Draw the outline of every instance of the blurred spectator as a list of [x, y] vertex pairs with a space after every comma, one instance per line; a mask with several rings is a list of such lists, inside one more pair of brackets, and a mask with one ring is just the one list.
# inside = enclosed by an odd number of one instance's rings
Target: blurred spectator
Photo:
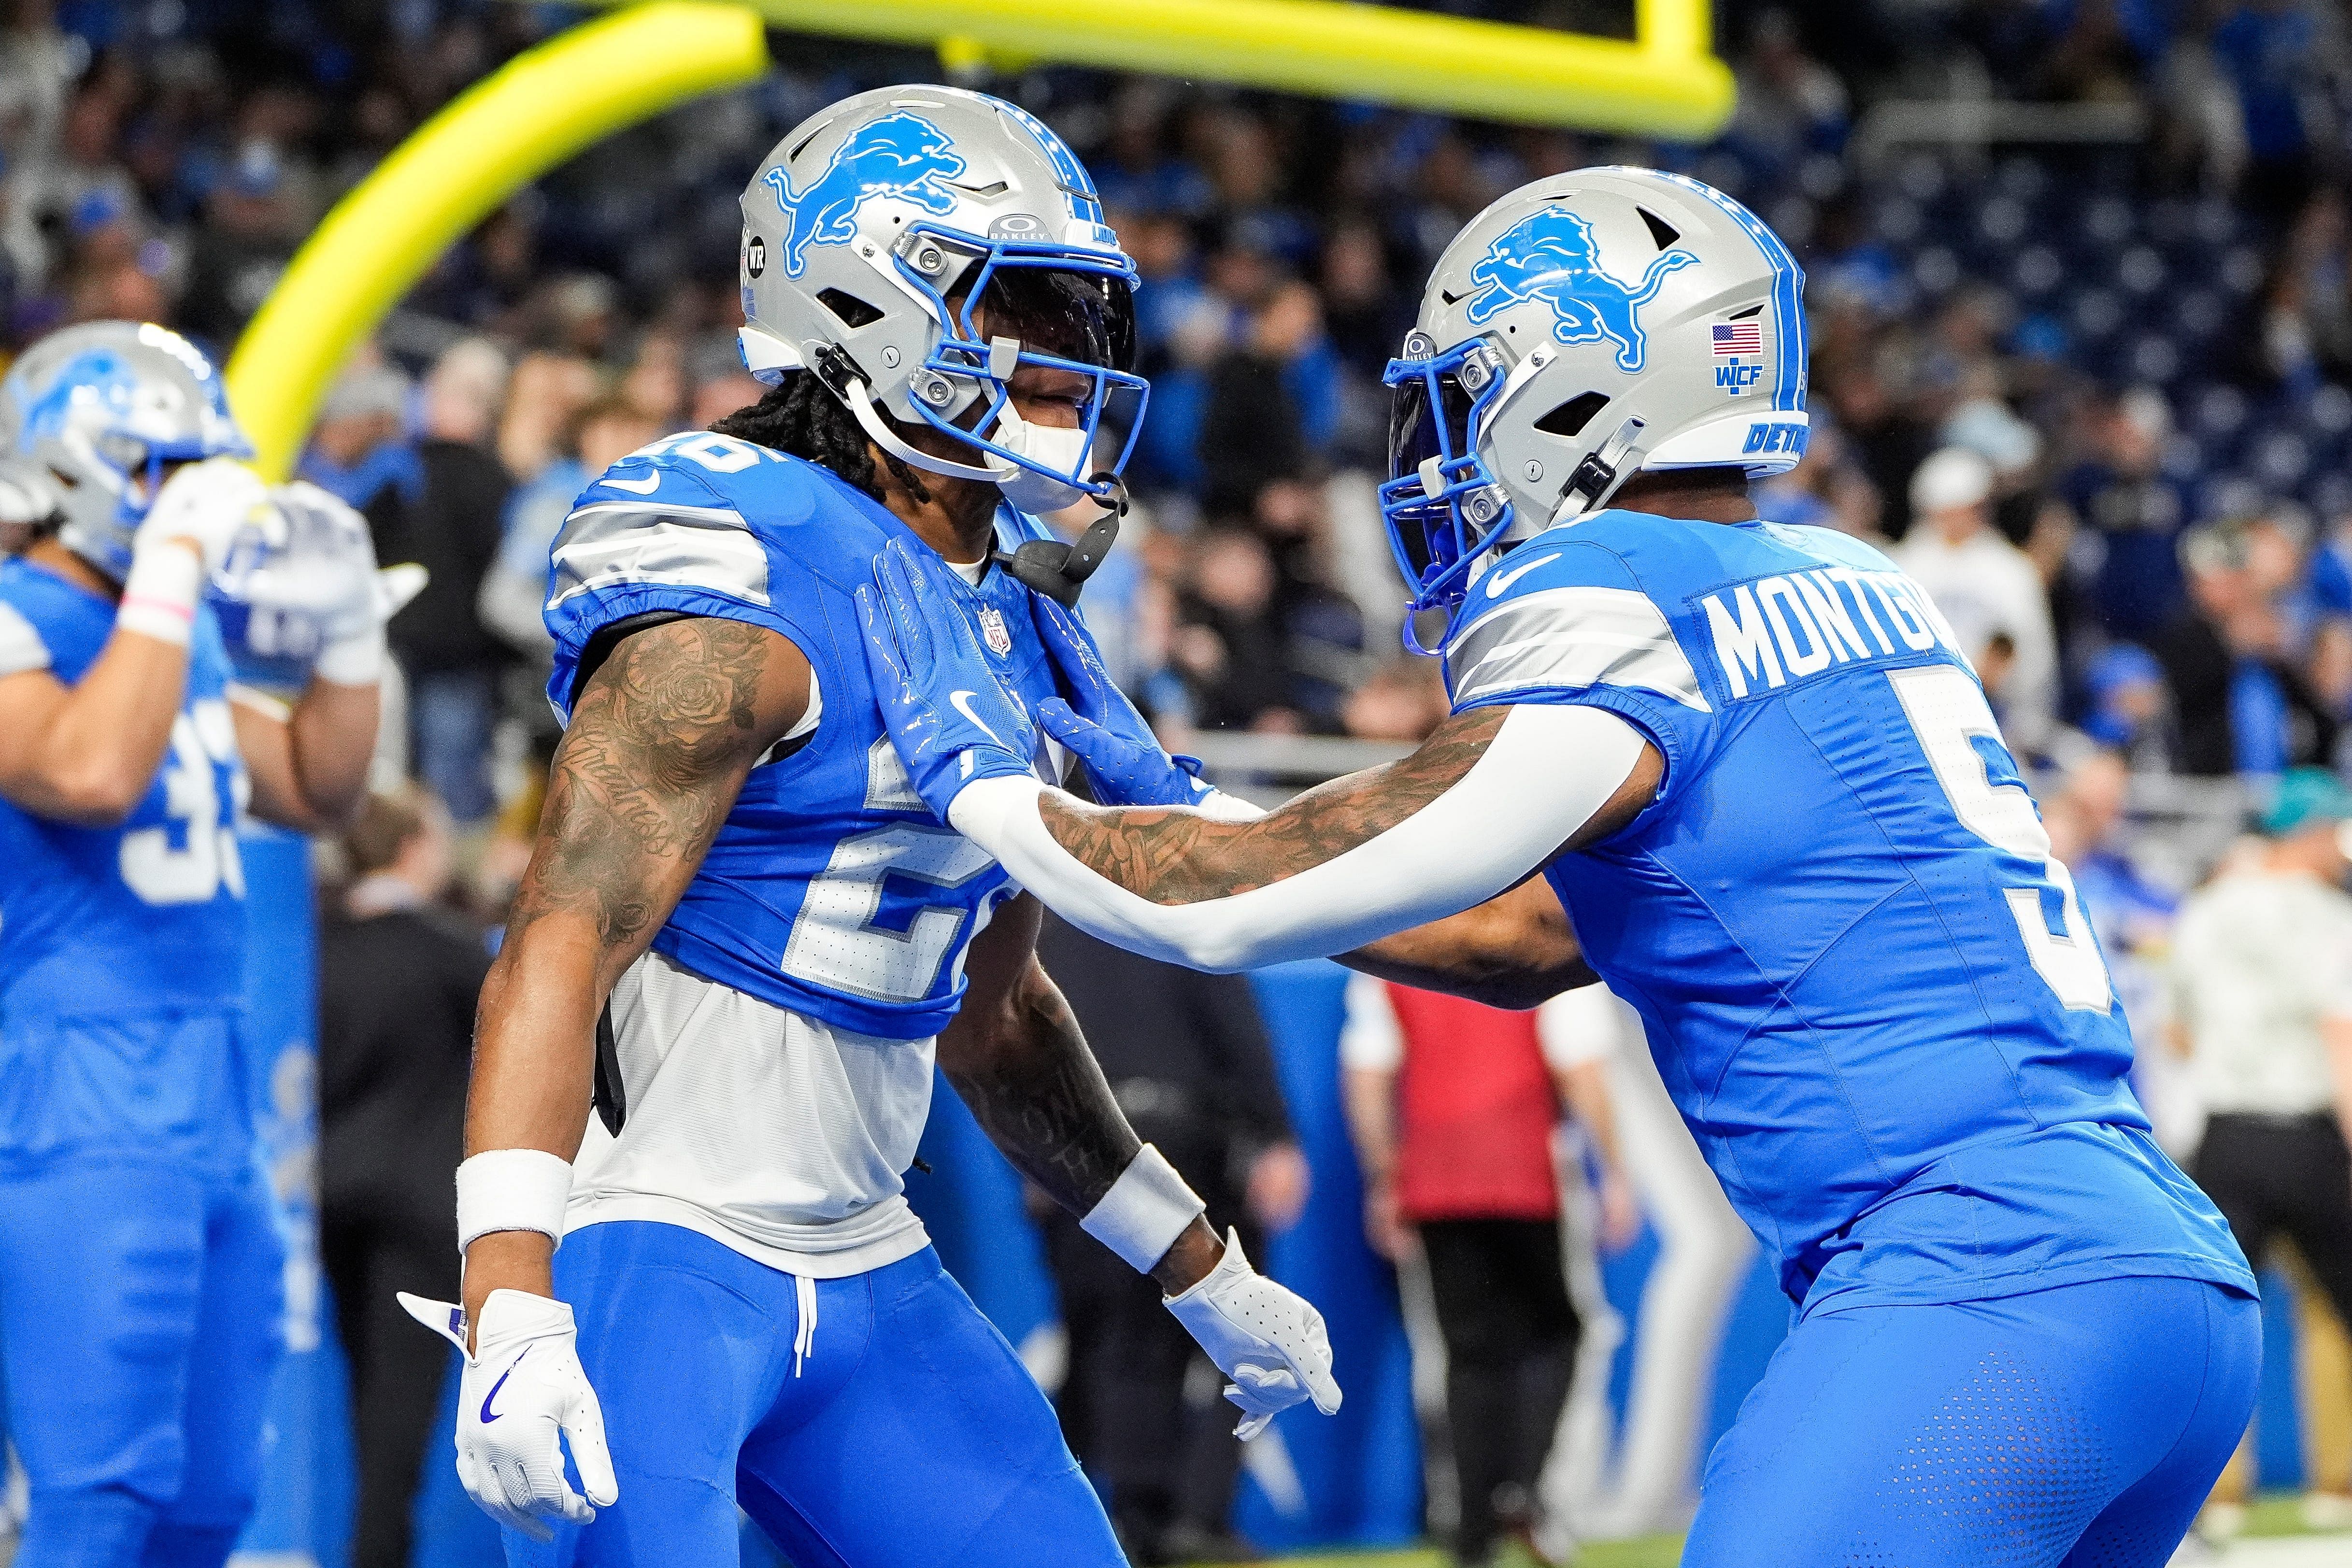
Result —
[[1282, 631], [1275, 611], [1276, 571], [1265, 544], [1253, 533], [1221, 528], [1202, 536], [1192, 555], [1191, 579], [1179, 598], [1178, 626], [1171, 647], [1171, 661], [1192, 691], [1196, 723], [1206, 729], [1298, 729]]
[[2058, 491], [2091, 534], [2095, 550], [2094, 601], [2105, 628], [2115, 636], [2139, 638], [2152, 635], [2174, 616], [2181, 598], [2181, 572], [2175, 545], [2185, 518], [2179, 490], [2160, 473], [2164, 448], [2171, 431], [2171, 413], [2160, 392], [2137, 387], [2092, 411], [2090, 452], [2060, 480]]
[[[497, 555], [481, 580], [478, 607], [482, 623], [531, 666], [539, 685], [551, 668], [553, 644], [541, 615], [548, 595], [551, 552], [562, 523], [589, 483], [618, 460], [664, 434], [663, 426], [617, 397], [590, 408], [576, 418], [576, 433], [528, 486], [513, 492]], [[543, 710], [543, 700], [531, 705]]]
[[1915, 525], [1893, 552], [1895, 562], [1925, 588], [1957, 636], [1963, 652], [1976, 664], [2008, 739], [2022, 752], [2036, 752], [2048, 742], [2054, 716], [2056, 661], [2044, 584], [2026, 556], [1991, 528], [1992, 466], [1979, 453], [1948, 447], [1930, 456], [1911, 479], [1909, 493]]
[[1213, 515], [1247, 514], [1261, 489], [1273, 481], [1304, 477], [1311, 456], [1328, 441], [1338, 415], [1336, 356], [1323, 335], [1320, 303], [1315, 290], [1302, 282], [1279, 284], [1250, 315], [1245, 340], [1217, 364], [1212, 375], [1197, 447], [1206, 480], [1205, 502]]
[[[1289, 1228], [1305, 1207], [1310, 1174], [1292, 1135], [1264, 1025], [1244, 977], [1199, 973], [1110, 947], [1048, 914], [1037, 951], [1076, 1014], [1129, 1122], [1181, 1171], [1217, 1220], [1231, 1216], [1253, 1258], [1264, 1258], [1263, 1236]], [[1137, 1564], [1160, 1564], [1234, 1551], [1226, 1524], [1240, 1457], [1227, 1405], [1212, 1397], [1188, 1409], [1185, 1387], [1199, 1352], [1162, 1305], [1157, 1287], [1086, 1234], [1065, 1210], [1040, 1203], [1068, 1345], [1067, 1370], [1057, 1402], [1072, 1450], [1108, 1489], [1107, 1505], [1123, 1543]]]
[[1602, 1232], [1612, 1248], [1626, 1244], [1638, 1227], [1638, 1208], [1618, 1158], [1605, 1074], [1606, 1040], [1568, 1026], [1577, 1010], [1551, 1004], [1533, 1014], [1508, 1012], [1358, 975], [1349, 978], [1341, 1048], [1347, 1112], [1364, 1184], [1366, 1237], [1380, 1254], [1400, 1263], [1417, 1252], [1424, 1261], [1446, 1356], [1447, 1436], [1458, 1480], [1460, 1518], [1453, 1550], [1466, 1568], [1496, 1563], [1504, 1535], [1533, 1533], [1535, 1488], [1570, 1392], [1580, 1326], [1568, 1291], [1553, 1136], [1564, 1107], [1573, 1107], [1601, 1163]]
[[1807, 153], [1837, 152], [1848, 128], [1848, 92], [1838, 76], [1805, 54], [1790, 15], [1777, 8], [1762, 12], [1751, 22], [1746, 62], [1738, 72], [1737, 109], [1726, 136], [1777, 165], [1788, 165]]
[[403, 437], [410, 391], [406, 376], [379, 362], [364, 359], [345, 371], [329, 393], [299, 466], [299, 474], [367, 515], [380, 560], [390, 563], [405, 558], [394, 552], [405, 544], [406, 510], [422, 495], [425, 475], [414, 447]]
[[2286, 624], [2275, 598], [2281, 584], [2275, 540], [2247, 519], [2201, 525], [2182, 535], [2180, 552], [2189, 581], [2189, 606], [2176, 617], [2156, 647], [2168, 677], [2178, 729], [2178, 769], [2190, 774], [2275, 776], [2290, 768], [2326, 762], [2334, 756], [2338, 726], [2288, 655]]
[[336, 1300], [339, 1336], [349, 1363], [360, 1481], [353, 1560], [359, 1568], [409, 1568], [412, 1508], [451, 1353], [446, 1344], [419, 1331], [394, 1298], [398, 1289], [454, 1300], [460, 1284], [449, 1174], [463, 1155], [463, 1120], [475, 1005], [490, 961], [480, 937], [436, 906], [451, 882], [452, 846], [446, 816], [430, 797], [414, 790], [372, 796], [341, 843], [352, 882], [323, 927], [320, 949], [319, 1043], [320, 1256]]
[[1346, 732], [1356, 739], [1418, 745], [1448, 714], [1450, 706], [1436, 660], [1401, 655], [1381, 665], [1349, 694], [1342, 715]]
[[2248, 163], [2240, 195], [2254, 206], [2281, 216], [2293, 210], [2309, 191], [2318, 168], [2313, 118], [2327, 96], [2323, 82], [2341, 18], [2308, 0], [2254, 0], [2236, 7], [2212, 34], [2211, 49], [2236, 89]]
[[2223, 1214], [2250, 1261], [2261, 1268], [2273, 1235], [2289, 1237], [2344, 1321], [2352, 1321], [2352, 898], [2343, 890], [2352, 795], [2332, 773], [2304, 768], [2285, 774], [2263, 824], [2266, 850], [2252, 862], [2229, 868], [2187, 902], [2174, 933], [2175, 1040], [2210, 1118], [2192, 1167], [2196, 1179]]
[[[583, 357], [543, 352], [526, 353], [513, 367], [498, 438], [499, 456], [517, 487], [530, 487], [565, 455], [564, 447], [580, 416], [599, 395], [595, 365]], [[573, 483], [570, 493], [576, 495], [581, 486]]]
[[422, 563], [432, 574], [424, 591], [390, 623], [390, 639], [410, 680], [415, 752], [420, 777], [444, 802], [461, 827], [481, 823], [496, 807], [488, 768], [501, 646], [483, 624], [477, 609], [483, 578], [499, 551], [510, 480], [489, 447], [507, 374], [503, 355], [486, 341], [469, 338], [444, 352], [425, 384], [418, 458], [425, 478], [415, 502], [405, 512], [400, 542], [384, 559]]
[[2129, 760], [2131, 767], [2161, 772], [2168, 767], [2173, 751], [2163, 668], [2150, 653], [2136, 645], [2120, 643], [2105, 647], [2092, 662], [2084, 679], [2090, 705], [2080, 728], [2091, 740]]
[[289, 198], [283, 164], [277, 148], [257, 139], [242, 146], [216, 185], [191, 256], [188, 284], [181, 308], [181, 324], [222, 353], [230, 347], [274, 286], [293, 254], [302, 217]]

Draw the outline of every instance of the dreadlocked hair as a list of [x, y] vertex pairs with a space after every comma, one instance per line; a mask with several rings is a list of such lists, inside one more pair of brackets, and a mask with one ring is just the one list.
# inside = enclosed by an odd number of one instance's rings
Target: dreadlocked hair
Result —
[[[885, 499], [885, 489], [874, 462], [875, 448], [853, 416], [811, 372], [792, 370], [764, 393], [761, 399], [710, 424], [709, 430], [796, 456], [824, 468], [878, 502]], [[912, 468], [894, 456], [883, 454], [891, 474], [919, 504], [928, 504], [932, 498]]]

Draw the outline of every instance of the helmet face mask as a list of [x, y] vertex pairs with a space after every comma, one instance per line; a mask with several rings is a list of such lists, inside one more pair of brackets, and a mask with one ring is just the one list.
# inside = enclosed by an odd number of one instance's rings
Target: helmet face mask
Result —
[[1513, 519], [1512, 504], [1480, 454], [1478, 437], [1506, 385], [1498, 353], [1482, 338], [1469, 339], [1443, 353], [1433, 353], [1427, 337], [1416, 332], [1406, 342], [1407, 357], [1391, 361], [1383, 379], [1391, 389], [1390, 479], [1379, 487], [1379, 497], [1401, 572], [1431, 604], [1454, 592], [1479, 556]]
[[[1111, 489], [1139, 433], [1149, 384], [1130, 373], [1136, 351], [1131, 267], [1074, 258], [1060, 248], [1000, 245], [976, 260], [952, 296], [942, 296], [906, 258], [927, 242], [948, 246], [961, 239], [927, 224], [915, 226], [895, 259], [947, 325], [923, 368], [934, 380], [917, 380], [914, 405], [924, 423], [1018, 470], [996, 480], [1015, 506], [1029, 511], [1052, 510]], [[1076, 427], [1044, 426], [1025, 422], [1013, 406], [1012, 380], [1024, 367], [1086, 377], [1088, 386]], [[1089, 472], [1098, 432], [1108, 417], [1127, 433], [1105, 480]], [[940, 399], [934, 390], [943, 384], [951, 395]], [[941, 411], [961, 404], [960, 417]]]
[[1379, 491], [1384, 518], [1416, 611], [1455, 605], [1491, 552], [1601, 509], [1636, 471], [1737, 467], [1751, 479], [1786, 471], [1802, 456], [1806, 430], [1801, 273], [1779, 238], [1742, 206], [1693, 179], [1645, 169], [1612, 166], [1545, 178], [1502, 198], [1463, 227], [1433, 268], [1412, 332], [1383, 377], [1392, 395], [1391, 477]]
[[118, 581], [129, 568], [132, 536], [152, 505], [171, 465], [220, 456], [250, 457], [252, 448], [229, 412], [219, 374], [204, 355], [178, 334], [151, 323], [112, 321], [83, 324], [53, 333], [24, 353], [0, 386], [0, 447], [37, 464], [54, 478], [63, 503], [59, 540], [94, 566]]
[[[1087, 496], [1114, 497], [1149, 390], [1132, 372], [1134, 265], [1106, 224], [1090, 178], [1055, 133], [1016, 106], [961, 89], [912, 86], [879, 89], [845, 100], [789, 133], [745, 189], [740, 278], [745, 320], [740, 340], [746, 369], [772, 385], [793, 369], [814, 372], [884, 451], [929, 473], [994, 483], [1022, 510], [1051, 510]], [[1024, 421], [1006, 385], [1024, 366], [1085, 375], [1087, 388], [1073, 431]], [[928, 426], [971, 448], [970, 461], [953, 461], [907, 444], [900, 429]], [[1109, 468], [1096, 470], [1095, 439], [1106, 423], [1127, 426], [1127, 441]]]

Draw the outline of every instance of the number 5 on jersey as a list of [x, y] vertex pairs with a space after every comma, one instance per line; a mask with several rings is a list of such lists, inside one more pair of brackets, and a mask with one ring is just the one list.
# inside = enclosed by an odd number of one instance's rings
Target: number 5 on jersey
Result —
[[[2038, 812], [2021, 783], [1994, 782], [1978, 742], [1988, 742], [2013, 774], [2015, 771], [1982, 689], [1967, 672], [1951, 665], [1934, 665], [1888, 672], [1888, 679], [1961, 826], [1990, 846], [2041, 868], [2041, 883], [2003, 890], [2033, 968], [2067, 1010], [2108, 1013], [2113, 988], [2067, 867], [2054, 856]], [[2042, 897], [2044, 884], [2060, 893], [2064, 934], [2052, 931]]]

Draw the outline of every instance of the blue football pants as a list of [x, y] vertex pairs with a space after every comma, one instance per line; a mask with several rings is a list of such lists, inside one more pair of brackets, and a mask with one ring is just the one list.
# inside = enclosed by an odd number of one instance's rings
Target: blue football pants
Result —
[[929, 1249], [864, 1275], [816, 1281], [814, 1332], [800, 1349], [798, 1281], [680, 1226], [614, 1221], [568, 1235], [555, 1258], [555, 1287], [574, 1310], [582, 1362], [602, 1406], [620, 1499], [587, 1527], [560, 1527], [550, 1544], [505, 1532], [509, 1568], [731, 1568], [739, 1562], [738, 1504], [797, 1568], [1119, 1568], [1125, 1562], [1097, 1497], [1066, 1446], [1051, 1406], [1010, 1347]]
[[1681, 1562], [1696, 1568], [2162, 1568], [2184, 1535], [2247, 1426], [2263, 1354], [2257, 1301], [2223, 1285], [2152, 1276], [2095, 1281], [2003, 1299], [1947, 1305], [1875, 1307], [1813, 1313], [1790, 1332], [1707, 1462], [1698, 1512]]
[[252, 1510], [258, 1482], [264, 1405], [282, 1346], [283, 1249], [274, 1202], [257, 1168], [224, 1177], [180, 1163], [68, 1155], [30, 1174], [0, 1178], [0, 1353], [5, 1355], [8, 1425], [30, 1483], [30, 1509], [16, 1568], [220, 1568]]

